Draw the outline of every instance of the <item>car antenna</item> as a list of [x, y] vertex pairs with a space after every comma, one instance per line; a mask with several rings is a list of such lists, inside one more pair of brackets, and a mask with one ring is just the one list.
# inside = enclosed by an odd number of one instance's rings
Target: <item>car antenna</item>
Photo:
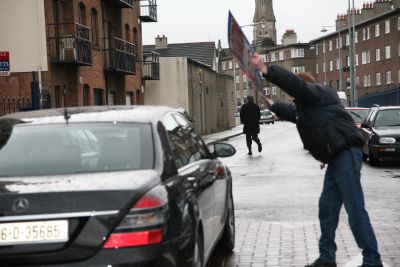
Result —
[[64, 112], [64, 118], [66, 121], [67, 126], [68, 124], [68, 120], [69, 120], [71, 116], [72, 115], [68, 114], [68, 111], [65, 107]]

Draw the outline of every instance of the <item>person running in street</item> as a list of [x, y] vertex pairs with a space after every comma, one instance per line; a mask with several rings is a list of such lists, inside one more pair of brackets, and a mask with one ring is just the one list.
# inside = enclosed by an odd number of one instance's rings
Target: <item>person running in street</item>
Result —
[[246, 136], [246, 142], [248, 149], [248, 155], [252, 155], [252, 139], [256, 142], [258, 146], [258, 151], [261, 152], [262, 150], [262, 146], [259, 138], [258, 137], [260, 130], [259, 122], [260, 118], [260, 109], [258, 105], [254, 103], [254, 100], [252, 96], [247, 96], [247, 103], [242, 106], [240, 112], [240, 119], [244, 125], [243, 132]]
[[365, 143], [363, 138], [352, 119], [340, 103], [337, 93], [331, 86], [315, 84], [315, 78], [306, 73], [295, 74], [276, 65], [270, 65], [264, 64], [259, 54], [255, 53], [252, 58], [252, 65], [261, 72], [264, 78], [278, 86], [294, 98], [294, 103], [282, 102], [273, 103], [271, 99], [266, 101], [270, 109], [283, 119], [295, 123], [300, 136], [305, 148], [309, 151], [311, 155], [322, 163], [321, 168], [328, 164], [325, 175], [323, 187], [319, 202], [319, 219], [321, 231], [321, 236], [319, 240], [319, 258], [305, 267], [336, 267], [336, 253], [335, 234], [339, 221], [339, 213], [343, 204], [348, 215], [350, 227], [357, 244], [363, 251], [363, 264], [359, 267], [383, 267], [378, 249], [377, 241], [367, 212], [365, 208], [364, 196], [360, 180], [361, 176], [362, 158], [361, 146]]

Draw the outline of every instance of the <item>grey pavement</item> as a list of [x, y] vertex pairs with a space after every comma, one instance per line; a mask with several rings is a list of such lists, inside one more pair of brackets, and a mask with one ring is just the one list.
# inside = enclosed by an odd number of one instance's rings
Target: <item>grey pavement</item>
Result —
[[[207, 267], [231, 267], [235, 266], [260, 267], [300, 267], [315, 260], [318, 256], [318, 239], [320, 235], [319, 222], [315, 220], [318, 213], [317, 206], [303, 207], [309, 204], [302, 202], [301, 195], [292, 197], [300, 199], [296, 202], [299, 208], [293, 207], [291, 215], [283, 213], [278, 209], [286, 199], [291, 197], [289, 192], [279, 194], [278, 198], [272, 192], [278, 190], [282, 183], [291, 181], [281, 178], [290, 175], [290, 170], [282, 170], [281, 175], [275, 183], [273, 177], [269, 177], [269, 189], [261, 188], [257, 183], [261, 178], [256, 174], [245, 174], [243, 168], [250, 163], [261, 171], [266, 165], [271, 164], [271, 168], [277, 168], [267, 154], [253, 156], [251, 162], [245, 154], [245, 143], [242, 135], [242, 124], [230, 130], [203, 136], [206, 143], [232, 139], [238, 141], [237, 147], [240, 160], [231, 167], [232, 171], [242, 176], [246, 180], [236, 179], [235, 184], [237, 190], [234, 194], [242, 203], [235, 209], [236, 225], [236, 246], [233, 253], [228, 255], [219, 253], [214, 253], [209, 262]], [[400, 267], [400, 227], [398, 223], [397, 204], [388, 202], [386, 197], [381, 204], [378, 199], [375, 205], [391, 205], [393, 212], [389, 217], [385, 212], [379, 213], [379, 208], [374, 208], [372, 224], [378, 241], [379, 249], [385, 266]], [[347, 221], [347, 215], [343, 214], [336, 233], [337, 255], [338, 267], [355, 267], [361, 265], [362, 257], [361, 251], [356, 244]], [[397, 177], [400, 173], [398, 168], [387, 169], [371, 168], [366, 164], [364, 171], [366, 189], [364, 190], [367, 195], [387, 193], [391, 195], [396, 194], [388, 187], [398, 188]], [[264, 194], [270, 194], [269, 202], [275, 197], [274, 204], [263, 210], [258, 210], [249, 209], [250, 205], [257, 206], [257, 201], [251, 196], [242, 195], [247, 191], [240, 188], [251, 187], [255, 195], [259, 194], [256, 190], [266, 190]], [[370, 177], [380, 177], [392, 182], [377, 187]], [[314, 160], [310, 159], [310, 163], [316, 176], [322, 176], [324, 171], [316, 167]], [[269, 126], [263, 129], [274, 135], [273, 129]], [[317, 203], [319, 192], [313, 192], [313, 198]], [[295, 146], [299, 146], [298, 153], [306, 153], [300, 148], [300, 144], [297, 140]], [[279, 131], [287, 131], [293, 126], [286, 126], [283, 122], [284, 128]], [[301, 218], [305, 216], [311, 218], [307, 221], [300, 219], [296, 221], [297, 216]], [[277, 131], [275, 137], [280, 137], [282, 132]], [[265, 146], [267, 150], [271, 148], [270, 143]], [[302, 175], [294, 174], [302, 181]], [[397, 202], [398, 197], [392, 197], [393, 201]], [[273, 142], [275, 145], [280, 146], [279, 142]], [[278, 122], [274, 127], [280, 127]], [[299, 192], [304, 189], [298, 188]]]

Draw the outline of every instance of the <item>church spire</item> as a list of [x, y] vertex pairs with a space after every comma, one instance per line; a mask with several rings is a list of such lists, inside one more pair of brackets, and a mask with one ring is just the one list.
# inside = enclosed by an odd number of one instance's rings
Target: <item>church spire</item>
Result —
[[277, 44], [276, 32], [276, 28], [275, 23], [276, 21], [273, 9], [273, 5], [272, 0], [255, 0], [255, 11], [253, 21], [254, 24], [256, 24], [253, 29], [253, 37], [255, 46], [257, 51], [261, 51], [266, 48]]

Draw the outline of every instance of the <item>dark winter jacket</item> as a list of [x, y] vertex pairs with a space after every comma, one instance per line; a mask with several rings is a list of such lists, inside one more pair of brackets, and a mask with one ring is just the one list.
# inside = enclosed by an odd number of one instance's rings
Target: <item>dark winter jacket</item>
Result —
[[270, 109], [281, 118], [296, 123], [297, 128], [305, 148], [318, 160], [324, 163], [328, 163], [341, 151], [352, 146], [362, 146], [364, 142], [362, 135], [351, 117], [345, 109], [340, 103], [337, 93], [334, 89], [328, 86], [306, 82], [293, 73], [275, 65], [270, 65], [267, 73], [264, 77], [281, 88], [295, 99], [294, 103], [280, 102], [275, 103]]
[[260, 109], [258, 105], [253, 102], [248, 102], [241, 107], [240, 114], [240, 118], [243, 124], [244, 124], [243, 131], [244, 134], [258, 134], [260, 131], [259, 123], [260, 117]]

